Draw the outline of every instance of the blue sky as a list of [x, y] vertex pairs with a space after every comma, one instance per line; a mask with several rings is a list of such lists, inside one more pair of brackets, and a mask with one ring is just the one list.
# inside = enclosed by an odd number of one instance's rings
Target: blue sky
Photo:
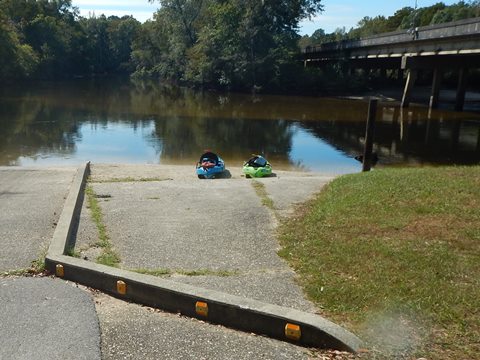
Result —
[[[327, 33], [332, 32], [337, 28], [345, 26], [347, 31], [352, 27], [356, 26], [359, 20], [366, 16], [374, 17], [378, 15], [390, 16], [394, 14], [397, 10], [407, 6], [415, 7], [415, 0], [323, 0], [324, 8], [324, 12], [318, 15], [311, 21], [303, 21], [301, 25], [301, 33], [310, 35], [319, 28], [323, 28]], [[418, 7], [430, 6], [442, 0], [417, 0]], [[450, 5], [459, 1], [443, 0], [445, 4]]]
[[[323, 28], [327, 32], [333, 32], [336, 28], [345, 26], [347, 30], [356, 25], [363, 17], [368, 16], [373, 17], [379, 15], [390, 16], [397, 10], [406, 6], [415, 7], [415, 0], [323, 0], [325, 10], [323, 13], [316, 16], [310, 21], [306, 20], [301, 23], [301, 34], [307, 34], [309, 35], [319, 28]], [[73, 0], [73, 5], [79, 7], [82, 16], [86, 16], [90, 13], [121, 16], [126, 15], [132, 15], [140, 21], [144, 21], [152, 17], [153, 12], [158, 8], [158, 1], [152, 4], [145, 0]], [[418, 7], [430, 6], [441, 0], [418, 0]], [[448, 5], [458, 2], [453, 0], [443, 0], [444, 3]]]

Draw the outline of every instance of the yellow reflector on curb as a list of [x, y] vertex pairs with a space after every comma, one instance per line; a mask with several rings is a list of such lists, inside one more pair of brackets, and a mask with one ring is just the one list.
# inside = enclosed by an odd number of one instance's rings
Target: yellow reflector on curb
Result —
[[57, 264], [56, 267], [56, 276], [59, 277], [64, 277], [64, 266], [61, 264]]
[[120, 294], [125, 295], [127, 290], [127, 286], [125, 282], [120, 280], [118, 280], [117, 283], [117, 292]]
[[197, 314], [204, 317], [208, 317], [208, 304], [205, 302], [197, 301], [196, 304], [195, 309]]
[[298, 341], [301, 337], [301, 329], [299, 325], [295, 325], [293, 324], [287, 323], [285, 327], [285, 335], [288, 339]]

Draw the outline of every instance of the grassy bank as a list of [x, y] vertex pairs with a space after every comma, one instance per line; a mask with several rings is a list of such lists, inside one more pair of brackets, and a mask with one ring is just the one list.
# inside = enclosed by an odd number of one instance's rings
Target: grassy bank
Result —
[[368, 358], [408, 358], [423, 356], [429, 359], [480, 359], [480, 167], [451, 167], [445, 168], [404, 169], [380, 170], [369, 173], [344, 176], [332, 182], [312, 201], [298, 210], [297, 216], [282, 225], [280, 237], [284, 248], [281, 253], [295, 268], [308, 295], [329, 318], [351, 329], [367, 341], [369, 352]]

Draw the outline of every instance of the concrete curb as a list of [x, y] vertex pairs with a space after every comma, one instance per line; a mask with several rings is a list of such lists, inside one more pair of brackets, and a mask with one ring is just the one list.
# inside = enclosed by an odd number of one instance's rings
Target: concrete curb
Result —
[[88, 162], [79, 168], [75, 176], [68, 195], [65, 201], [64, 206], [55, 230], [53, 236], [52, 240], [47, 253], [46, 260], [51, 257], [57, 255], [64, 255], [67, 251], [69, 246], [72, 246], [72, 233], [76, 230], [82, 206], [84, 195], [84, 190], [87, 178], [90, 173], [90, 162]]
[[120, 298], [168, 311], [177, 313], [233, 328], [268, 336], [300, 345], [357, 352], [361, 345], [361, 340], [341, 327], [317, 315], [241, 297], [158, 278], [153, 276], [140, 274], [102, 265], [64, 255], [71, 243], [71, 236], [81, 210], [85, 182], [89, 172], [89, 163], [79, 169], [68, 196], [51, 244], [46, 257], [46, 269], [59, 277], [79, 283], [105, 292]]

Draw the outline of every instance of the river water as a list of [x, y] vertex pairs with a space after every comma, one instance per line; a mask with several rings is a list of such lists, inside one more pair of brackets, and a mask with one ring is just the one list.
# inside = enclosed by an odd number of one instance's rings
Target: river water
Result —
[[[276, 169], [301, 169], [336, 174], [359, 172], [362, 166], [353, 157], [362, 153], [368, 104], [362, 101], [312, 97], [229, 94], [197, 91], [148, 83], [134, 83], [124, 80], [109, 80], [101, 79], [11, 86], [0, 91], [0, 166], [49, 166], [74, 165], [88, 161], [98, 163], [195, 164], [204, 149], [218, 152], [228, 166], [239, 166], [253, 154], [263, 154]], [[374, 150], [379, 156], [378, 166], [416, 166], [450, 164], [480, 164], [480, 115], [472, 113], [457, 113], [445, 110], [429, 112], [426, 108], [418, 107], [402, 110], [390, 103], [380, 103], [378, 110]]]

